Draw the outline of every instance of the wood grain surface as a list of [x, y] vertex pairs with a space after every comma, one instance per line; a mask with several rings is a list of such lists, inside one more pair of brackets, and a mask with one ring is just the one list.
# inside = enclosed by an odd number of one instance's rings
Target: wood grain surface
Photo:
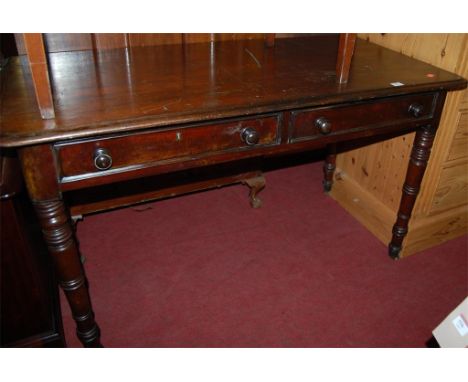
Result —
[[[50, 120], [42, 120], [37, 110], [29, 70], [23, 58], [14, 59], [6, 69], [2, 102], [1, 146], [17, 146], [174, 124], [316, 106], [341, 102], [362, 99], [437, 90], [442, 88], [455, 89], [465, 86], [465, 80], [447, 72], [361, 40], [357, 42], [355, 55], [348, 84], [336, 84], [335, 70], [337, 46], [337, 36], [320, 35], [304, 38], [277, 39], [274, 47], [268, 48], [261, 39], [229, 41], [183, 45], [166, 45], [104, 51], [97, 55], [90, 51], [52, 53], [48, 55], [57, 118]], [[401, 81], [405, 86], [391, 86], [394, 81]], [[433, 79], [426, 76], [427, 72], [435, 73]]]

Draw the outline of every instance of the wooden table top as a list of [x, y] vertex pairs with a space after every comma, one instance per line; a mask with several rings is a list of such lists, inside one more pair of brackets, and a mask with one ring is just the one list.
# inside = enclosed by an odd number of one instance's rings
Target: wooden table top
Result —
[[[13, 57], [2, 71], [1, 126], [0, 147], [15, 147], [46, 142], [184, 123], [192, 123], [229, 117], [250, 115], [329, 104], [443, 89], [454, 90], [466, 87], [466, 80], [448, 72], [362, 40], [357, 41], [348, 84], [336, 83], [335, 70], [338, 42], [336, 36], [321, 36], [278, 39], [273, 48], [266, 47], [263, 40], [233, 41], [119, 49], [98, 52], [88, 51], [65, 52], [48, 54], [56, 115], [56, 119], [42, 120], [36, 103], [30, 70], [25, 57]], [[392, 83], [404, 84], [395, 87]]]

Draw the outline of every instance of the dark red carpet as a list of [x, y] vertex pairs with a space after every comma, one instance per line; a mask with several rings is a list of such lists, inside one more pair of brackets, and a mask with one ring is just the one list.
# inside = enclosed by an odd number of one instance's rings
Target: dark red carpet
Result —
[[[267, 172], [267, 188], [262, 192], [263, 208], [252, 210], [247, 201], [247, 188], [237, 185], [87, 217], [78, 226], [78, 236], [83, 254], [97, 320], [101, 327], [103, 344], [107, 347], [423, 347], [437, 324], [467, 296], [467, 236], [463, 237], [399, 261], [393, 261], [387, 256], [385, 247], [333, 200], [321, 192], [321, 162]], [[68, 346], [79, 346], [68, 307], [61, 299]]]

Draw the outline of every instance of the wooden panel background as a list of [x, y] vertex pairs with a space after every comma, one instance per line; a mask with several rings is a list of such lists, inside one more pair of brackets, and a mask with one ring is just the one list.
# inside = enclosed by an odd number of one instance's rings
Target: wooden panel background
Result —
[[468, 161], [452, 165], [448, 164], [444, 165], [441, 174], [440, 181], [435, 194], [433, 205], [431, 211], [433, 213], [437, 211], [444, 211], [448, 209], [466, 204], [466, 200], [468, 193], [468, 181], [467, 177], [468, 171]]
[[467, 158], [468, 154], [468, 108], [460, 109], [458, 127], [455, 133], [451, 148], [448, 156], [448, 160], [455, 160], [465, 158]]
[[[448, 94], [439, 129], [430, 160], [410, 225], [410, 233], [405, 240], [402, 256], [410, 254], [466, 232], [466, 208], [468, 204], [467, 183], [467, 105], [466, 101], [468, 92], [464, 90]], [[341, 154], [337, 157], [337, 183], [331, 195], [359, 220], [383, 242], [387, 243], [391, 235], [391, 229], [400, 200], [403, 181], [414, 135], [414, 133]], [[463, 76], [468, 78], [468, 34], [360, 34], [359, 37]]]

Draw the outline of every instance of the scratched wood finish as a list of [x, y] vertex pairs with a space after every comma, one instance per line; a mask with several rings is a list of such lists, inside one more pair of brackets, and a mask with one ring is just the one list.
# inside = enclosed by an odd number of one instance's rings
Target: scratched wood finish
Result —
[[[448, 93], [444, 110], [421, 191], [418, 197], [410, 227], [417, 227], [410, 230], [401, 255], [405, 256], [437, 244], [466, 232], [467, 227], [461, 223], [467, 219], [458, 219], [465, 212], [468, 202], [464, 188], [467, 182], [466, 167], [468, 148], [466, 129], [467, 104], [462, 100], [466, 100], [468, 91]], [[406, 135], [338, 155], [337, 160], [337, 172], [341, 179], [332, 193], [335, 198], [375, 234], [383, 242], [388, 242], [388, 228], [392, 223], [392, 214], [387, 214], [387, 210], [395, 212], [399, 204], [407, 161], [410, 155], [414, 133]], [[466, 77], [468, 73], [468, 36], [463, 34], [363, 34], [360, 37]]]
[[[362, 41], [358, 41], [349, 81], [345, 87], [336, 83], [335, 76], [337, 37], [332, 35], [307, 38], [277, 39], [274, 49], [266, 47], [262, 39], [216, 42], [213, 47], [210, 43], [189, 44], [182, 50], [178, 44], [133, 48], [130, 55], [123, 49], [109, 50], [97, 57], [90, 51], [49, 54], [52, 86], [56, 103], [56, 119], [43, 121], [33, 106], [34, 100], [28, 68], [21, 57], [13, 59], [5, 70], [6, 81], [2, 98], [2, 146], [15, 146], [147, 128], [179, 123], [199, 122], [205, 120], [263, 113], [306, 107], [310, 107], [355, 100], [357, 92], [362, 99], [436, 90], [442, 87], [455, 88], [464, 86], [464, 81], [456, 79], [449, 73]], [[393, 87], [389, 84], [397, 77], [411, 86]], [[435, 71], [437, 80], [423, 76], [428, 71]]]

